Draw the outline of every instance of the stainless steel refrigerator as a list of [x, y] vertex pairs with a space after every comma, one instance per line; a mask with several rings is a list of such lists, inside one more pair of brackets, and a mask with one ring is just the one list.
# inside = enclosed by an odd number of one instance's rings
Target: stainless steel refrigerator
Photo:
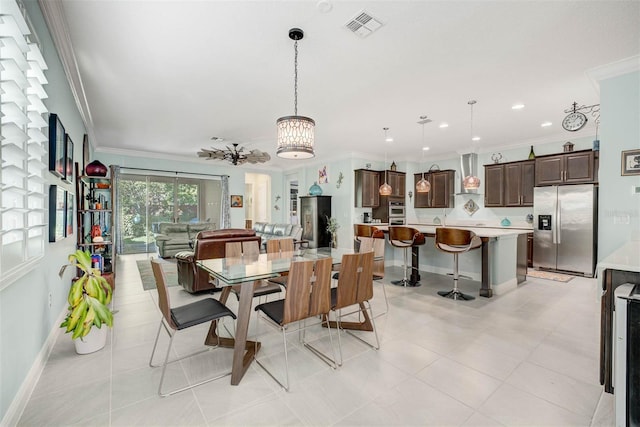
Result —
[[586, 276], [593, 277], [596, 262], [597, 240], [597, 188], [593, 184], [573, 185], [534, 187], [534, 229], [533, 252], [533, 266], [537, 269], [545, 269], [581, 273]]

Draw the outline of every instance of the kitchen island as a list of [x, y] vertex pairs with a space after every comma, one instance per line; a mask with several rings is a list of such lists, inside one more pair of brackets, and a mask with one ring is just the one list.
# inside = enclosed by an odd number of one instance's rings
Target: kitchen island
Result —
[[616, 288], [622, 284], [627, 283], [640, 285], [640, 240], [631, 240], [603, 259], [597, 265], [597, 272], [598, 288], [602, 289], [601, 306], [600, 358], [600, 381], [607, 393], [613, 393], [613, 326], [614, 294]]
[[[508, 227], [477, 227], [461, 225], [449, 225], [447, 226], [473, 231], [482, 241], [482, 245], [479, 251], [471, 251], [460, 255], [460, 267], [461, 273], [481, 282], [479, 295], [488, 298], [492, 297], [495, 293], [500, 294], [517, 287], [517, 284], [526, 280], [527, 262], [527, 234], [533, 231], [529, 229]], [[414, 228], [423, 233], [429, 239], [421, 252], [418, 246], [413, 248], [414, 254], [412, 258], [414, 280], [419, 280], [418, 269], [439, 274], [446, 274], [452, 272], [453, 257], [438, 250], [435, 246], [435, 229], [442, 225], [428, 224], [408, 224], [405, 226]], [[388, 225], [376, 224], [368, 224], [375, 226], [384, 232], [388, 232]], [[395, 250], [391, 245], [387, 245], [388, 252]]]

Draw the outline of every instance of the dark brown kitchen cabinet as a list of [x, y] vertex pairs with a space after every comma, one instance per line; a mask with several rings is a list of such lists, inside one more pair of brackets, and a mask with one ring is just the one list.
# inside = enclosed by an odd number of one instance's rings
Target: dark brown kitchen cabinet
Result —
[[484, 177], [485, 183], [485, 190], [484, 203], [485, 207], [500, 207], [504, 206], [504, 174], [505, 172], [503, 164], [495, 164], [493, 165], [485, 165], [485, 173]]
[[591, 183], [595, 182], [595, 156], [593, 151], [588, 150], [565, 153], [554, 155], [537, 157], [535, 160], [535, 185], [540, 186], [560, 184], [568, 184]]
[[531, 160], [528, 161], [508, 163], [504, 165], [505, 170], [504, 177], [504, 206], [509, 207], [533, 206], [533, 200], [535, 173], [535, 161]]
[[379, 179], [379, 173], [380, 172], [366, 169], [359, 169], [354, 171], [355, 177], [354, 181], [355, 183], [355, 207], [378, 207], [380, 202], [379, 189], [380, 184]]
[[[455, 175], [455, 171], [451, 170], [439, 171], [424, 173], [424, 177], [431, 185], [429, 193], [419, 193], [415, 191], [414, 208], [450, 208], [454, 207], [454, 199], [453, 194]], [[414, 174], [414, 189], [416, 183], [422, 178], [423, 173]]]
[[380, 183], [387, 182], [392, 188], [391, 197], [398, 197], [405, 198], [406, 182], [406, 174], [403, 172], [392, 171], [386, 170], [388, 171], [380, 171]]
[[529, 268], [533, 268], [533, 242], [534, 238], [533, 233], [527, 233], [527, 264]]
[[512, 207], [533, 206], [533, 193], [535, 174], [535, 160], [522, 161], [499, 164], [485, 165], [485, 196], [484, 201], [485, 207]]

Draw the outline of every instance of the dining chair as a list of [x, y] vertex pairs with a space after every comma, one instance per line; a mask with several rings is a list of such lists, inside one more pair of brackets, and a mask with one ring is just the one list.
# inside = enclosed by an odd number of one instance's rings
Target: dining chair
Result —
[[359, 224], [354, 225], [354, 235], [355, 245], [358, 252], [366, 252], [372, 250], [374, 251], [373, 274], [373, 280], [381, 282], [385, 303], [385, 311], [376, 315], [378, 317], [387, 313], [389, 309], [389, 305], [386, 290], [386, 286], [384, 281], [385, 273], [384, 257], [385, 253], [385, 237], [383, 232], [374, 226]]
[[[162, 372], [158, 389], [158, 395], [164, 397], [231, 375], [231, 371], [170, 391], [163, 391], [163, 386], [167, 365], [209, 351], [214, 347], [209, 347], [191, 354], [169, 361], [169, 357], [173, 346], [174, 338], [178, 331], [204, 323], [229, 317], [236, 320], [236, 316], [231, 310], [218, 300], [211, 298], [207, 298], [174, 308], [171, 307], [169, 294], [167, 288], [165, 275], [159, 262], [152, 259], [151, 264], [158, 292], [158, 303], [162, 316], [149, 362], [150, 367], [162, 367]], [[160, 333], [163, 326], [170, 338], [165, 357], [162, 365], [154, 365], [153, 360], [158, 344]], [[219, 338], [216, 347], [221, 344]]]
[[[285, 238], [283, 239], [271, 239], [267, 241], [266, 247], [266, 251], [268, 255], [279, 257], [280, 256], [287, 256], [294, 253], [294, 238]], [[280, 276], [268, 279], [269, 282], [274, 283], [283, 287], [286, 288], [287, 284], [287, 280], [288, 272], [283, 272]]]
[[[276, 378], [257, 357], [255, 359], [258, 365], [264, 369], [280, 386], [289, 392], [289, 370], [287, 340], [286, 338], [287, 326], [302, 320], [303, 324], [293, 332], [298, 332], [312, 326], [316, 326], [317, 322], [308, 326], [304, 322], [306, 319], [327, 314], [331, 307], [331, 274], [332, 258], [322, 258], [317, 260], [292, 261], [289, 271], [289, 280], [285, 298], [257, 305], [255, 310], [263, 313], [264, 318], [281, 330], [283, 339], [286, 381], [286, 385]], [[333, 360], [304, 341], [304, 333], [300, 336], [305, 347], [334, 369], [336, 368], [333, 341], [327, 317], [323, 316], [322, 322], [326, 322], [327, 330], [333, 354]]]
[[[255, 257], [259, 257], [259, 246], [257, 241], [247, 241], [245, 242], [227, 242], [225, 248], [225, 258]], [[256, 280], [254, 283], [254, 292], [253, 296], [258, 298], [281, 292], [281, 288], [278, 284], [272, 283], [266, 280]], [[240, 287], [241, 285], [234, 285], [231, 290], [239, 300]]]
[[[370, 301], [373, 296], [373, 267], [374, 251], [342, 255], [340, 271], [337, 287], [331, 289], [331, 309], [335, 314], [335, 322], [330, 322], [330, 327], [337, 327], [340, 359], [338, 365], [341, 366], [343, 358], [340, 331], [344, 330], [348, 333], [364, 343], [377, 350], [380, 346]], [[372, 344], [351, 332], [350, 330], [370, 331], [374, 333], [376, 344]], [[343, 322], [341, 318], [358, 313], [365, 318], [360, 322]], [[359, 307], [354, 311], [345, 313], [341, 310], [354, 306]]]

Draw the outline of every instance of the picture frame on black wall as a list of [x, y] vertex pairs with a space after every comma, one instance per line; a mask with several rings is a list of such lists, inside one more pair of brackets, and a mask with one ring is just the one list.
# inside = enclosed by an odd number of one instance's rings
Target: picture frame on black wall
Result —
[[73, 161], [74, 149], [74, 145], [69, 135], [66, 133], [65, 148], [65, 174], [64, 181], [69, 183], [73, 183], [74, 178]]
[[66, 230], [65, 226], [66, 206], [66, 198], [67, 200], [66, 192], [62, 187], [55, 185], [50, 185], [49, 190], [49, 242], [56, 242], [64, 239]]
[[65, 153], [66, 146], [65, 129], [57, 114], [51, 113], [49, 116], [49, 171], [53, 174], [64, 179], [66, 166]]
[[640, 150], [628, 150], [626, 151], [622, 151], [621, 168], [621, 175], [624, 176], [640, 175]]
[[88, 163], [89, 165], [90, 159], [90, 149], [89, 145], [88, 136], [87, 134], [84, 134], [83, 139], [83, 148], [82, 157], [83, 155], [82, 162], [82, 168], [79, 172], [80, 174], [85, 175], [86, 175], [85, 168]]

